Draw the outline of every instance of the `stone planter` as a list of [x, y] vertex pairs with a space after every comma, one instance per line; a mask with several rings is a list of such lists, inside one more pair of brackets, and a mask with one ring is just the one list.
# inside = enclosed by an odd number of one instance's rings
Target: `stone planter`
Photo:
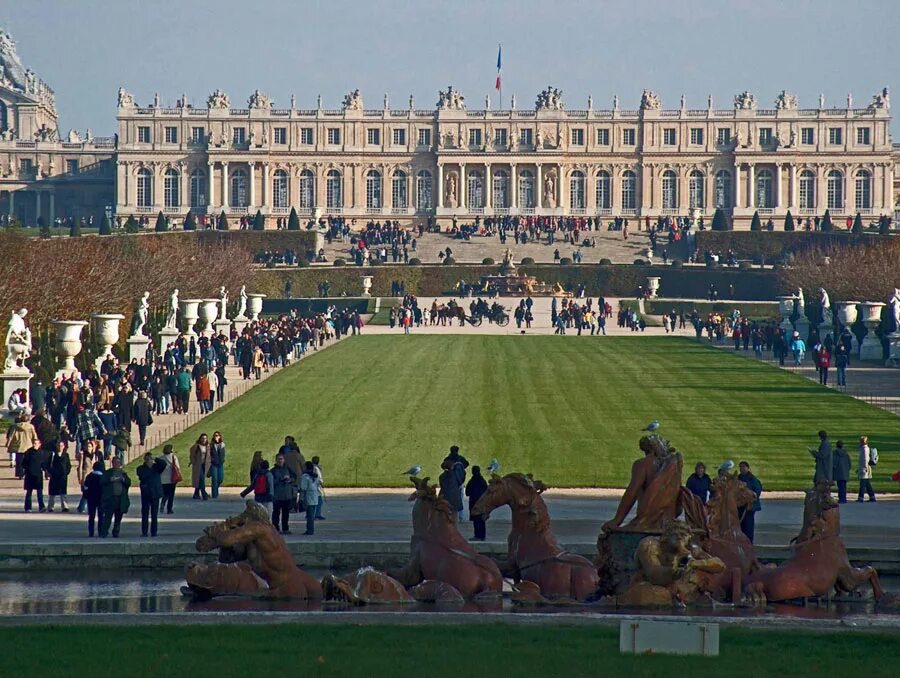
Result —
[[250, 318], [251, 322], [259, 320], [259, 315], [262, 311], [263, 304], [263, 300], [267, 295], [259, 293], [251, 293], [247, 295], [248, 297], [248, 310], [250, 314]]
[[94, 330], [96, 339], [101, 349], [95, 363], [99, 367], [108, 355], [112, 354], [112, 346], [119, 341], [119, 327], [120, 321], [124, 319], [124, 315], [120, 314], [93, 314], [91, 317], [94, 322]]
[[858, 304], [861, 302], [853, 301], [847, 301], [845, 302], [839, 302], [837, 316], [839, 323], [844, 327], [850, 327], [855, 323], [858, 317]]
[[862, 322], [866, 325], [867, 333], [860, 347], [860, 354], [859, 356], [861, 360], [881, 360], [883, 356], [883, 351], [880, 338], [874, 333], [880, 323], [882, 310], [885, 304], [881, 302], [864, 302], [859, 304], [859, 308]]
[[660, 285], [661, 277], [647, 277], [648, 290], [649, 290], [651, 298], [657, 298]]
[[199, 306], [199, 316], [202, 326], [200, 333], [201, 335], [210, 336], [213, 332], [213, 322], [217, 319], [219, 310], [219, 301], [216, 299], [203, 299]]
[[194, 326], [199, 318], [199, 307], [202, 302], [200, 299], [189, 299], [181, 301], [181, 305], [182, 317], [185, 323], [184, 334], [189, 339], [197, 336], [194, 330]]
[[89, 323], [85, 321], [72, 321], [54, 320], [52, 322], [56, 329], [56, 349], [59, 356], [63, 361], [63, 365], [56, 373], [57, 377], [70, 374], [76, 370], [74, 359], [80, 352], [82, 348], [81, 335], [82, 330]]
[[363, 289], [362, 296], [365, 297], [370, 297], [371, 295], [370, 291], [373, 283], [373, 276], [362, 276], [362, 285]]
[[793, 325], [791, 321], [791, 317], [793, 313], [795, 303], [798, 298], [792, 295], [786, 296], [779, 296], [779, 310], [781, 318], [780, 328], [784, 331], [788, 338], [793, 331]]

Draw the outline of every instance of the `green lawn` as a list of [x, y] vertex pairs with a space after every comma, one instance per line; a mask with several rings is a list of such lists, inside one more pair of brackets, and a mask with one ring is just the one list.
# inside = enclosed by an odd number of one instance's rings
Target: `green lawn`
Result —
[[[617, 628], [567, 625], [492, 625], [420, 626], [372, 625], [356, 626], [340, 624], [118, 626], [114, 629], [84, 625], [3, 628], [6, 652], [0, 653], [0, 676], [51, 675], [55, 678], [113, 675], [134, 677], [181, 676], [338, 676], [342, 678], [394, 676], [424, 677], [499, 676], [510, 678], [521, 676], [566, 677], [619, 675], [717, 677], [837, 675], [850, 674], [870, 677], [896, 675], [897, 636], [848, 631], [825, 633], [770, 631], [724, 628], [720, 635], [720, 656], [716, 658], [619, 654]], [[105, 651], [97, 647], [97, 639], [112, 634], [115, 644]], [[112, 660], [117, 668], [100, 669]]]
[[875, 489], [888, 492], [897, 485], [882, 479], [899, 468], [900, 430], [897, 417], [785, 371], [683, 338], [639, 337], [397, 336], [352, 337], [278, 374], [173, 440], [182, 460], [200, 432], [222, 431], [229, 451], [226, 479], [229, 484], [246, 484], [249, 457], [258, 448], [270, 459], [286, 434], [295, 435], [306, 455], [320, 454], [329, 486], [406, 486], [402, 470], [419, 463], [434, 480], [450, 444], [457, 444], [472, 463], [486, 465], [493, 456], [500, 459], [503, 471], [531, 472], [553, 487], [621, 487], [626, 485], [643, 426], [655, 418], [663, 422], [661, 431], [685, 456], [685, 477], [698, 459], [713, 467], [725, 459], [748, 460], [767, 489], [802, 489], [809, 485], [814, 467], [808, 449], [817, 444], [816, 432], [823, 427], [850, 446], [855, 467], [855, 439], [865, 432], [882, 455]]

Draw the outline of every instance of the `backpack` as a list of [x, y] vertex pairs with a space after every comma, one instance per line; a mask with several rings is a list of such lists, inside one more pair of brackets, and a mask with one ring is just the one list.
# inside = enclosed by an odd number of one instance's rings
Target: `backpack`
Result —
[[255, 494], [260, 495], [264, 495], [268, 493], [268, 486], [266, 474], [262, 472], [258, 473], [255, 479], [253, 488]]

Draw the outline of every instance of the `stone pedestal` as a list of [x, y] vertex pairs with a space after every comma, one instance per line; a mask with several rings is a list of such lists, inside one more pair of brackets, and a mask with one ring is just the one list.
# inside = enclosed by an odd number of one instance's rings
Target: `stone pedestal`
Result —
[[167, 346], [175, 341], [178, 337], [180, 333], [178, 329], [173, 327], [163, 327], [159, 332], [159, 351], [160, 355], [164, 354]]
[[63, 366], [55, 372], [57, 377], [68, 375], [77, 370], [74, 360], [82, 349], [81, 334], [82, 330], [89, 323], [81, 321], [52, 320], [56, 333], [56, 349], [59, 356], [63, 361]]
[[635, 555], [639, 541], [648, 536], [660, 536], [656, 533], [615, 530], [607, 533], [601, 533], [597, 543], [598, 555], [597, 564], [601, 579], [599, 583], [598, 594], [603, 595], [617, 595], [625, 591], [637, 569], [635, 561]]
[[231, 325], [231, 321], [225, 319], [220, 320], [216, 320], [213, 324], [214, 331], [216, 335], [220, 334], [224, 334], [226, 337], [230, 336]]
[[896, 331], [888, 335], [889, 349], [889, 356], [885, 366], [896, 367], [900, 367], [900, 331]]
[[861, 314], [861, 318], [867, 329], [867, 333], [860, 347], [860, 354], [859, 356], [861, 360], [874, 360], [881, 361], [883, 357], [883, 351], [880, 338], [876, 335], [875, 331], [880, 323], [882, 310], [885, 304], [881, 302], [864, 302], [859, 305]]
[[786, 337], [790, 337], [794, 329], [793, 325], [790, 319], [793, 313], [796, 297], [791, 295], [787, 296], [779, 296], [779, 310], [781, 318], [780, 326]]
[[805, 342], [809, 336], [810, 328], [810, 322], [805, 316], [801, 316], [794, 324], [794, 329], [798, 332], [801, 339]]
[[250, 322], [248, 318], [244, 316], [237, 316], [232, 321], [234, 328], [239, 335], [243, 332], [244, 329]]
[[128, 353], [128, 361], [129, 363], [134, 360], [140, 361], [142, 359], [146, 358], [146, 351], [150, 341], [149, 337], [142, 335], [132, 335], [127, 339]]
[[16, 368], [16, 369], [0, 373], [0, 382], [2, 382], [2, 394], [3, 399], [0, 405], [0, 411], [5, 417], [8, 413], [6, 407], [9, 400], [14, 391], [23, 388], [30, 392], [30, 381], [34, 375], [26, 368]]

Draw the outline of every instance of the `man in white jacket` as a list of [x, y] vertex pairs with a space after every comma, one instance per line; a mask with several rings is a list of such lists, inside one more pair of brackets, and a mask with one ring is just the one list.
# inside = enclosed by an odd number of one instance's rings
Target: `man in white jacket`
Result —
[[871, 483], [873, 467], [877, 464], [878, 460], [877, 449], [869, 447], [867, 436], [860, 436], [858, 464], [859, 492], [857, 502], [864, 502], [864, 493], [868, 493], [870, 503], [876, 501], [875, 494]]

